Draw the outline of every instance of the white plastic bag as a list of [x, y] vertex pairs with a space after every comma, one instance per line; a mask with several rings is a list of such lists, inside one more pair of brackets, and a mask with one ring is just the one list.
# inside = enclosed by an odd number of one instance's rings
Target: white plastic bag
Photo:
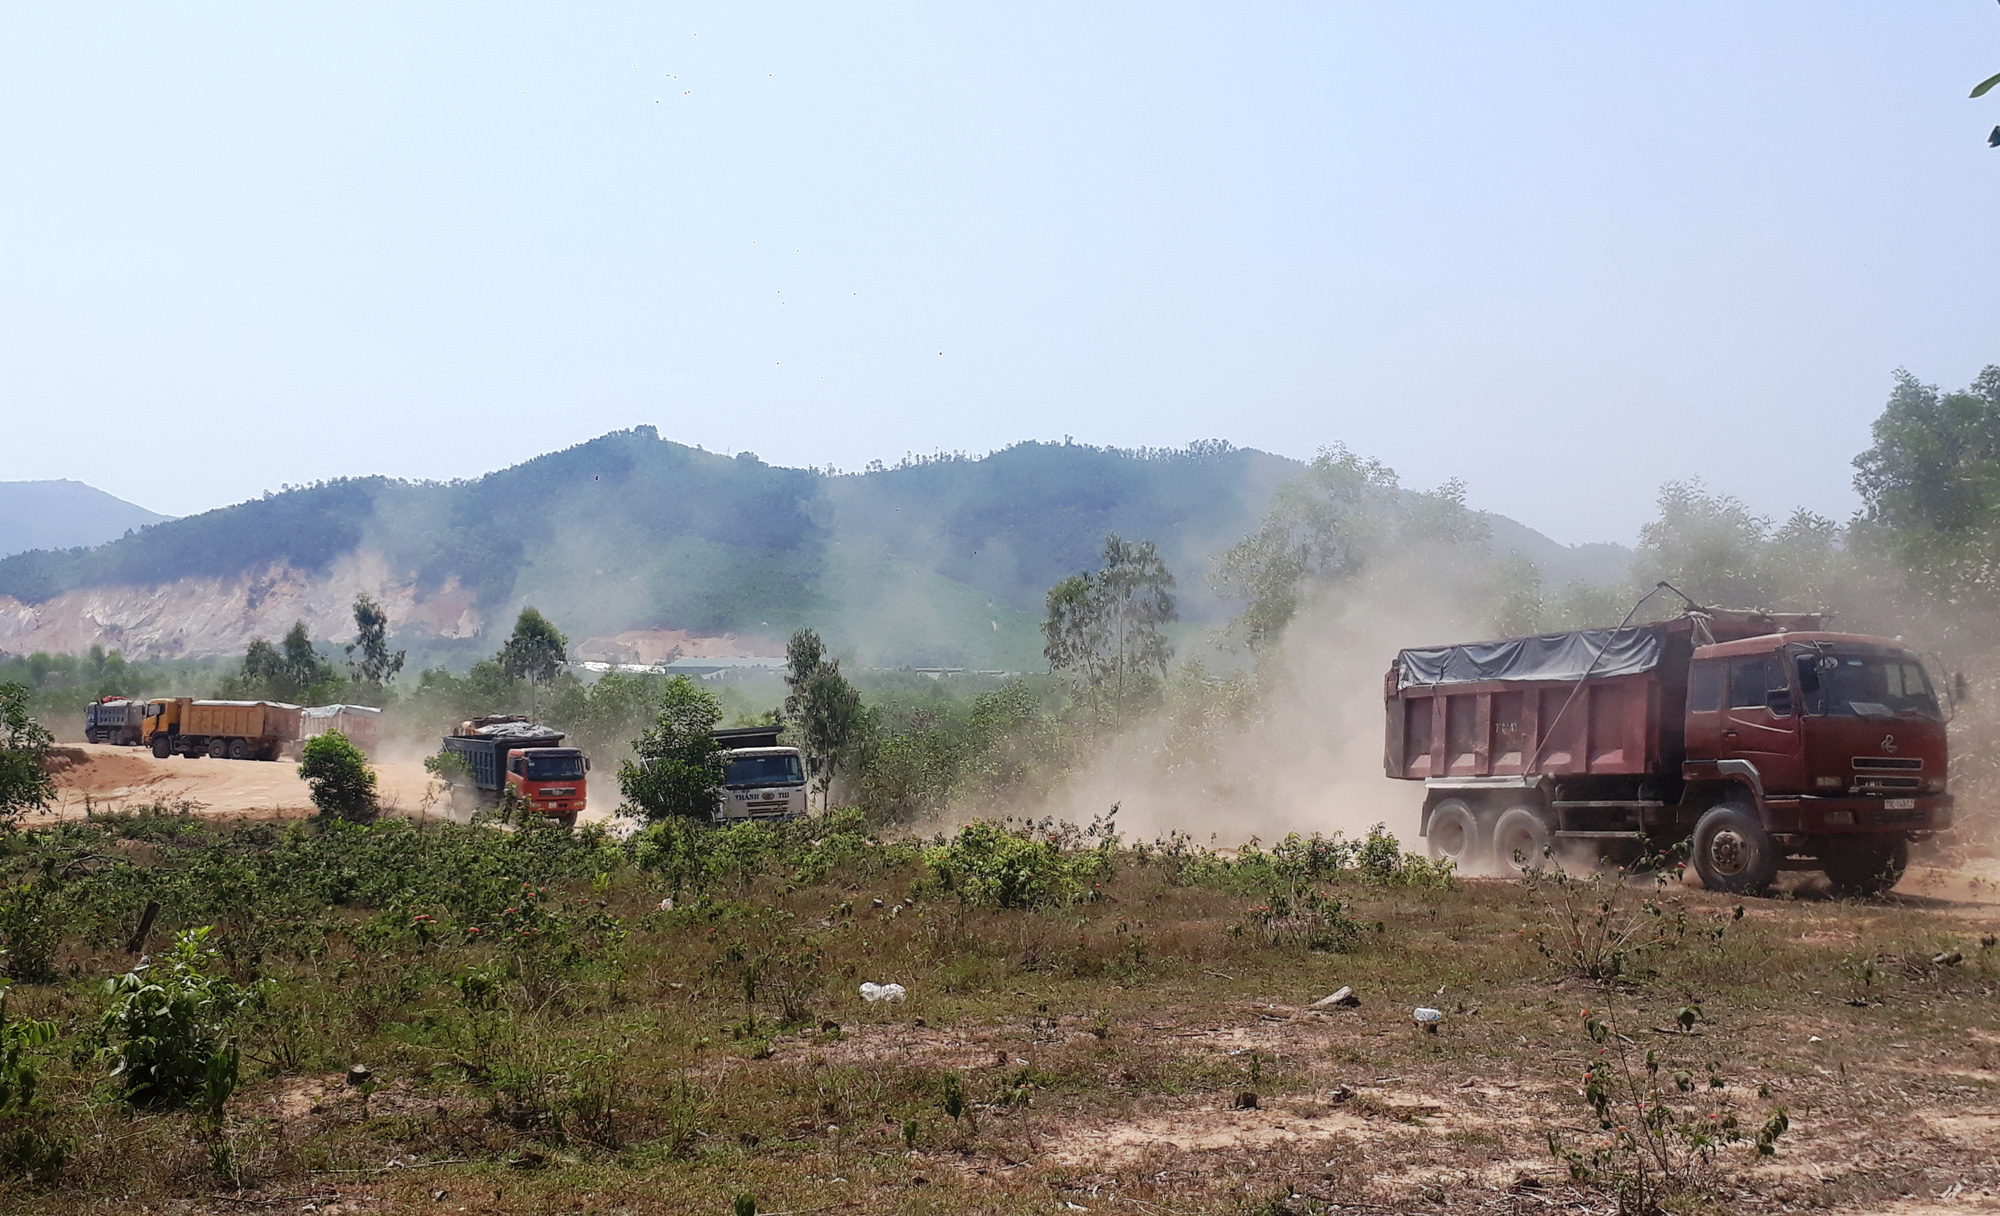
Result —
[[859, 990], [862, 997], [870, 1003], [885, 1002], [900, 1002], [906, 999], [907, 990], [899, 983], [878, 984], [872, 983], [862, 983]]

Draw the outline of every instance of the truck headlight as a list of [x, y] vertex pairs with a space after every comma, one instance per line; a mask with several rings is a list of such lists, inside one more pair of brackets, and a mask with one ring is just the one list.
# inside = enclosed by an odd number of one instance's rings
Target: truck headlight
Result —
[[1854, 822], [1854, 812], [1847, 810], [1836, 810], [1827, 812], [1824, 816], [1824, 823], [1828, 826], [1852, 826]]

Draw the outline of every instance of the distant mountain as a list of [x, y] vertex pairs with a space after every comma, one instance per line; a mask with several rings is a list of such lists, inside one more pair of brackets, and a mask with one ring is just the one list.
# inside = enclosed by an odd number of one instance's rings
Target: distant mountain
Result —
[[1541, 569], [1545, 585], [1551, 588], [1578, 581], [1597, 584], [1622, 583], [1628, 578], [1635, 551], [1623, 545], [1603, 542], [1574, 545], [1564, 545], [1509, 517], [1481, 512], [1491, 530], [1493, 551], [1502, 554], [1512, 553], [1531, 560]]
[[[1027, 441], [981, 458], [935, 457], [844, 475], [769, 466], [748, 452], [728, 457], [660, 439], [651, 426], [615, 433], [464, 483], [418, 483], [364, 477], [301, 488], [153, 527], [91, 550], [23, 553], [0, 562], [1, 650], [74, 649], [98, 640], [135, 656], [238, 652], [250, 636], [274, 636], [301, 616], [325, 639], [352, 633], [345, 609], [359, 590], [388, 606], [397, 634], [492, 648], [525, 602], [554, 618], [587, 656], [617, 657], [643, 642], [728, 635], [732, 654], [775, 654], [791, 628], [808, 623], [864, 663], [1026, 668], [1040, 664], [1037, 626], [1046, 589], [1061, 577], [1096, 565], [1106, 532], [1155, 541], [1179, 580], [1187, 618], [1220, 622], [1232, 612], [1207, 586], [1212, 557], [1253, 529], [1273, 489], [1303, 467], [1291, 459], [1220, 443], [1142, 452]], [[1562, 546], [1510, 520], [1492, 516], [1498, 551], [1516, 551], [1544, 565], [1551, 583], [1610, 574], [1617, 561]]]
[[64, 549], [100, 545], [133, 530], [169, 519], [80, 482], [68, 480], [40, 481], [0, 482], [0, 557], [35, 549]]

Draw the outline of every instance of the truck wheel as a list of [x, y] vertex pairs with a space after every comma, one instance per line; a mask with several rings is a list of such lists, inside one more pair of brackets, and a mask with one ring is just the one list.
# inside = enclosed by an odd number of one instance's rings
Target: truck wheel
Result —
[[1486, 856], [1485, 834], [1477, 816], [1464, 800], [1453, 798], [1442, 801], [1432, 810], [1427, 831], [1428, 852], [1432, 861], [1450, 861], [1460, 870], [1482, 866]]
[[1900, 838], [1886, 843], [1855, 841], [1827, 850], [1820, 860], [1835, 895], [1870, 897], [1885, 893], [1896, 885], [1907, 868], [1909, 856], [1908, 844]]
[[573, 829], [576, 825], [578, 817], [577, 812], [568, 812], [555, 815], [556, 822], [565, 829]]
[[173, 753], [169, 740], [163, 736], [156, 736], [152, 742], [151, 749], [153, 756], [159, 759], [166, 759]]
[[250, 758], [250, 748], [246, 740], [238, 738], [230, 741], [229, 748], [230, 759], [243, 760]]
[[1746, 808], [1730, 804], [1712, 808], [1699, 819], [1692, 840], [1693, 862], [1705, 888], [1738, 895], [1755, 895], [1767, 890], [1776, 877], [1778, 859], [1775, 848], [1756, 813]]
[[87, 728], [85, 733], [86, 743], [95, 744], [99, 742], [98, 736], [95, 728]]
[[1495, 825], [1493, 845], [1495, 856], [1501, 865], [1515, 871], [1540, 867], [1547, 861], [1551, 835], [1547, 824], [1536, 810], [1525, 806], [1516, 806], [1504, 812]]

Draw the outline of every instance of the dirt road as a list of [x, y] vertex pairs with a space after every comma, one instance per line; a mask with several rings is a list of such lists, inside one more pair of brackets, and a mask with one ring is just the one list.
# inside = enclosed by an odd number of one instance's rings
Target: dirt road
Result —
[[[158, 759], [145, 750], [106, 744], [73, 744], [60, 747], [55, 777], [60, 798], [49, 814], [34, 817], [30, 823], [84, 817], [86, 810], [119, 811], [146, 805], [192, 803], [198, 811], [211, 814], [306, 815], [313, 811], [308, 791], [295, 763], [175, 758]], [[432, 792], [432, 780], [419, 761], [375, 764], [382, 805], [391, 813], [420, 814]]]
[[[65, 818], [82, 818], [90, 812], [124, 811], [155, 804], [177, 807], [185, 801], [198, 813], [222, 815], [303, 816], [313, 813], [309, 792], [294, 763], [179, 758], [158, 759], [140, 748], [78, 743], [59, 746], [55, 776], [60, 797], [47, 813], [29, 817], [25, 822], [33, 827]], [[385, 813], [415, 816], [429, 814], [466, 820], [466, 807], [453, 808], [420, 760], [390, 760], [375, 764], [380, 799]], [[584, 821], [608, 819], [605, 807], [617, 804], [615, 788], [608, 797], [594, 795]]]

